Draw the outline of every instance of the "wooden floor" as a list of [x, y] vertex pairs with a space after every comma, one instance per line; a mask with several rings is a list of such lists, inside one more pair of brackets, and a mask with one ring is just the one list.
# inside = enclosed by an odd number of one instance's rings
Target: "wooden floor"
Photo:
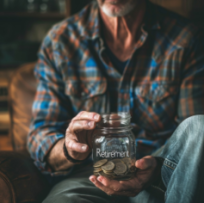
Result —
[[12, 147], [11, 141], [9, 137], [10, 136], [4, 135], [0, 135], [0, 151], [12, 151], [13, 150]]

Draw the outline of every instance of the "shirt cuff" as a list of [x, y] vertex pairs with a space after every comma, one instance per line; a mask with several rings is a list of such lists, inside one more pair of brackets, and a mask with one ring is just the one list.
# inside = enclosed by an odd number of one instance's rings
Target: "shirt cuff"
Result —
[[45, 172], [52, 173], [52, 169], [49, 166], [45, 160], [45, 159], [47, 155], [53, 147], [60, 139], [64, 138], [64, 135], [62, 134], [54, 134], [56, 135], [47, 136], [40, 142], [35, 152], [35, 157], [33, 157], [35, 161], [34, 162], [34, 163], [41, 172]]

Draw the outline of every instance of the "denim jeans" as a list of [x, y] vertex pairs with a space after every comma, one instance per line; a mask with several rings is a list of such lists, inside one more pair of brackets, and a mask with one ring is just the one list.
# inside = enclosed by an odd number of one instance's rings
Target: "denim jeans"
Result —
[[[204, 203], [204, 115], [197, 115], [188, 118], [180, 124], [167, 143], [156, 155], [165, 158], [161, 171], [163, 182], [167, 189], [165, 195], [165, 203]], [[158, 199], [152, 194], [144, 190], [140, 194], [133, 198], [123, 197], [109, 196], [97, 188], [90, 182], [88, 178], [92, 173], [90, 166], [89, 167], [82, 168], [70, 177], [65, 179], [54, 186], [47, 197], [42, 203], [52, 203], [56, 202], [65, 203], [107, 203], [111, 202], [142, 203], [162, 203], [163, 201]]]

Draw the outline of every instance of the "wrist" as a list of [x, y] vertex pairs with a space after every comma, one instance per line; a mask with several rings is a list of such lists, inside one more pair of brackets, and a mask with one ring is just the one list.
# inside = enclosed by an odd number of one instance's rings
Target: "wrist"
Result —
[[64, 155], [63, 149], [64, 139], [65, 138], [61, 139], [53, 146], [53, 147], [48, 155], [48, 156], [47, 160], [48, 164], [53, 171], [63, 171], [67, 170], [73, 166], [76, 165], [68, 161]]
[[68, 161], [72, 162], [70, 163], [79, 164], [85, 162], [89, 157], [91, 153], [91, 151], [89, 154], [86, 159], [82, 160], [77, 160], [75, 159], [70, 156], [66, 147], [65, 142], [63, 144], [63, 151], [64, 155]]

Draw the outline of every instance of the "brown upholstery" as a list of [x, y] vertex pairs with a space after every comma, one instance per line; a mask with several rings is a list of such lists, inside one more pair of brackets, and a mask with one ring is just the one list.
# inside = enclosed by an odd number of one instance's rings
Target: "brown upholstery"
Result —
[[30, 158], [28, 153], [24, 151], [25, 152], [0, 152], [0, 203], [40, 203], [46, 196], [50, 188], [50, 187], [43, 175], [40, 172], [34, 165], [32, 159]]
[[34, 164], [34, 161], [30, 157], [26, 149], [26, 139], [28, 134], [31, 117], [31, 109], [37, 86], [33, 71], [34, 69], [35, 63], [34, 63], [24, 65], [17, 70], [12, 79], [9, 88], [9, 100], [11, 123], [11, 127], [10, 132], [13, 143], [14, 150], [16, 150], [19, 152], [0, 152], [0, 203], [40, 203], [45, 197], [49, 191], [50, 187], [47, 181]]
[[12, 79], [10, 84], [9, 91], [9, 99], [11, 123], [11, 128], [10, 132], [13, 143], [14, 150], [24, 150], [26, 147], [26, 139], [28, 134], [30, 121], [31, 121], [31, 111], [32, 105], [36, 90], [37, 85], [35, 79], [33, 70], [34, 70], [35, 63], [30, 63], [32, 64], [28, 64], [24, 65], [17, 70]]
[[14, 201], [15, 199], [13, 189], [11, 185], [9, 180], [8, 179], [4, 174], [0, 172], [0, 188], [1, 192], [0, 193], [0, 197], [1, 203], [12, 203], [16, 201]]

